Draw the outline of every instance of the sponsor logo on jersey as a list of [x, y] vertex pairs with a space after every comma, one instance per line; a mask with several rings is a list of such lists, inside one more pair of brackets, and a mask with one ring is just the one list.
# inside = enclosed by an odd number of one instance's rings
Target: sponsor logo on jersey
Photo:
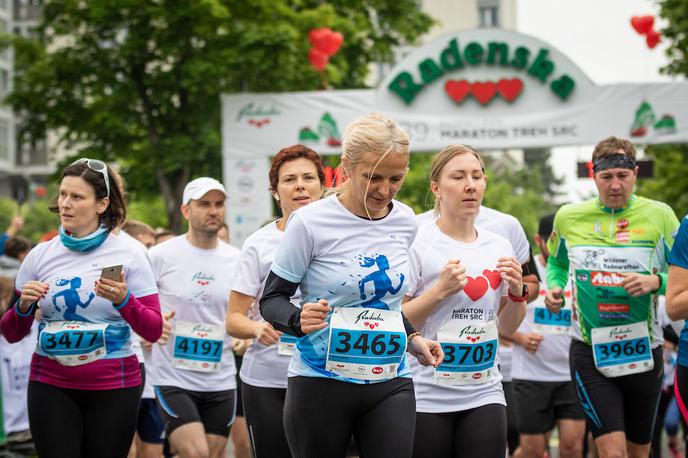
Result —
[[481, 378], [482, 378], [482, 374], [480, 373], [474, 373], [472, 377], [472, 378], [477, 380]]
[[630, 308], [629, 304], [621, 304], [600, 303], [598, 306], [598, 312], [624, 313], [628, 313]]
[[378, 366], [372, 369], [373, 374], [381, 374], [383, 372], [383, 368]]
[[582, 282], [586, 282], [589, 280], [589, 276], [588, 273], [582, 272], [583, 273], [578, 273], [576, 277], [578, 281]]
[[630, 232], [626, 230], [622, 231], [617, 231], [616, 236], [616, 241], [619, 242], [629, 242], [630, 240]]
[[629, 224], [629, 222], [627, 219], [623, 218], [619, 220], [618, 219], [616, 226], [619, 229], [624, 229], [628, 228]]
[[619, 287], [624, 278], [621, 274], [610, 272], [597, 271], [593, 271], [591, 274], [590, 281], [592, 286], [601, 287]]

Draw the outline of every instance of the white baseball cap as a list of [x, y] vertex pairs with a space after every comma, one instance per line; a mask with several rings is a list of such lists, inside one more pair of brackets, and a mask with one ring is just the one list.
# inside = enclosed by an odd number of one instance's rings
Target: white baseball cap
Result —
[[185, 206], [192, 200], [197, 200], [204, 196], [208, 192], [215, 190], [222, 192], [226, 196], [227, 194], [225, 189], [221, 182], [209, 177], [201, 177], [188, 182], [184, 189], [182, 202]]

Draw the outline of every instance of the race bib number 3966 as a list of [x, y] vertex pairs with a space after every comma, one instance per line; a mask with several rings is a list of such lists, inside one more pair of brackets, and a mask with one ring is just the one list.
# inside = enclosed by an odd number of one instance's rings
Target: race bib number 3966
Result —
[[385, 310], [343, 307], [334, 309], [330, 323], [329, 345], [327, 354], [326, 369], [344, 377], [362, 380], [379, 381], [394, 378], [403, 359], [406, 348], [406, 336], [400, 312]]
[[633, 324], [596, 328], [592, 329], [592, 340], [594, 361], [598, 370], [607, 377], [614, 377], [649, 371], [654, 368], [654, 364], [647, 323], [643, 322], [638, 322]]
[[180, 369], [204, 372], [212, 372], [218, 369], [221, 363], [225, 331], [222, 325], [207, 324], [178, 321], [175, 327], [175, 333], [173, 355], [174, 366]]

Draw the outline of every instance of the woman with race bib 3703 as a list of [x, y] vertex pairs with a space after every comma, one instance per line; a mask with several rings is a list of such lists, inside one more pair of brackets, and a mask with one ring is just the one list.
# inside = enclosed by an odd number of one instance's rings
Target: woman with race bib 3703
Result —
[[[27, 255], [17, 276], [13, 306], [2, 318], [2, 333], [11, 342], [18, 341], [28, 334], [36, 312], [40, 307], [41, 314], [38, 341], [32, 362], [28, 392], [28, 408], [31, 431], [38, 455], [42, 457], [126, 457], [136, 428], [141, 379], [141, 370], [131, 347], [132, 330], [148, 341], [157, 341], [162, 331], [162, 320], [155, 281], [149, 264], [142, 250], [131, 250], [128, 242], [110, 233], [125, 220], [127, 208], [106, 164], [97, 160], [82, 159], [65, 168], [62, 174], [56, 207], [50, 209], [60, 214], [60, 237], [40, 244]], [[122, 268], [118, 280], [101, 278], [102, 271]]]
[[[283, 239], [287, 221], [295, 210], [320, 199], [324, 189], [325, 176], [321, 158], [315, 151], [302, 145], [293, 145], [278, 152], [273, 159], [269, 174], [270, 186], [273, 196], [280, 206], [282, 217], [255, 232], [244, 243], [229, 302], [226, 324], [228, 333], [238, 339], [254, 339], [245, 353], [240, 373], [244, 409], [250, 434], [251, 449], [255, 458], [278, 458], [291, 456], [284, 432], [282, 417], [287, 385], [287, 370], [296, 341], [296, 337], [277, 331], [259, 315], [258, 303], [277, 248]], [[291, 300], [297, 304], [300, 299], [299, 292]]]
[[442, 364], [434, 368], [412, 363], [417, 409], [414, 457], [448, 458], [462, 456], [475, 456], [501, 458], [505, 456], [507, 422], [504, 395], [496, 362], [499, 332], [508, 336], [514, 333], [525, 316], [527, 291], [522, 280], [521, 264], [515, 259], [512, 244], [502, 237], [474, 225], [487, 183], [482, 160], [476, 152], [463, 145], [454, 145], [445, 148], [433, 159], [430, 175], [430, 186], [436, 200], [437, 219], [421, 226], [410, 251], [409, 286], [403, 309], [409, 320], [422, 334], [439, 341], [445, 355]]
[[[283, 241], [276, 253], [260, 304], [261, 315], [277, 330], [300, 337], [290, 365], [284, 412], [285, 431], [291, 452], [296, 457], [343, 457], [353, 433], [361, 457], [407, 457], [411, 455], [415, 425], [415, 406], [411, 374], [405, 356], [407, 350], [425, 364], [436, 366], [443, 359], [439, 345], [418, 335], [401, 313], [401, 302], [407, 287], [408, 250], [416, 234], [415, 216], [410, 208], [394, 200], [408, 170], [409, 142], [407, 134], [394, 123], [377, 113], [356, 119], [348, 126], [343, 138], [342, 167], [348, 179], [335, 194], [295, 211], [288, 222]], [[301, 310], [289, 301], [299, 287], [303, 296]]]

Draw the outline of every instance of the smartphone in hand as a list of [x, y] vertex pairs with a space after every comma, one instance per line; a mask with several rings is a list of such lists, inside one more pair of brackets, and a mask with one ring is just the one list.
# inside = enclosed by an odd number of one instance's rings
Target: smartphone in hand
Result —
[[112, 265], [114, 266], [103, 267], [101, 274], [101, 278], [110, 279], [108, 280], [118, 281], [120, 280], [120, 276], [122, 269], [123, 265]]

